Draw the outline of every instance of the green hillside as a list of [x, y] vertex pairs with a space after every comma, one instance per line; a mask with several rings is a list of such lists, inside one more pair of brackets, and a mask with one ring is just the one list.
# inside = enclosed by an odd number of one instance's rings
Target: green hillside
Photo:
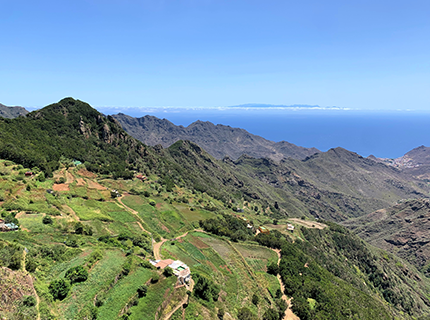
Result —
[[[427, 186], [379, 166], [374, 166], [354, 154], [333, 155], [328, 153], [304, 161], [279, 164], [266, 159], [255, 159], [244, 156], [235, 161], [228, 159], [217, 161], [194, 143], [180, 140], [167, 149], [146, 146], [126, 134], [113, 118], [105, 117], [81, 101], [68, 98], [22, 118], [0, 120], [0, 198], [0, 267], [1, 317], [11, 319], [282, 319], [285, 314], [291, 319], [416, 319], [430, 317], [430, 280], [402, 259], [367, 244], [345, 229], [332, 222], [362, 215], [373, 208], [405, 196], [418, 197], [425, 193]], [[156, 269], [149, 261], [154, 259], [180, 260], [190, 268], [192, 280], [184, 287], [168, 269]], [[386, 188], [372, 198], [371, 193], [378, 178], [378, 175], [391, 174], [376, 188]], [[339, 169], [352, 171], [346, 180], [330, 165], [334, 160], [343, 165]], [[371, 187], [356, 196], [356, 188], [364, 188], [366, 178]], [[15, 232], [5, 230], [19, 226]]]

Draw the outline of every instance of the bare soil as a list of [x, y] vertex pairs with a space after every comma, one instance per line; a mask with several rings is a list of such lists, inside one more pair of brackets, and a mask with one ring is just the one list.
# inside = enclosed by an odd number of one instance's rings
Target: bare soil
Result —
[[91, 180], [87, 180], [88, 186], [90, 188], [91, 188], [99, 190], [106, 190], [107, 188], [103, 186], [98, 183]]
[[96, 178], [97, 176], [97, 175], [85, 169], [80, 169], [78, 172], [78, 174], [84, 177], [92, 178]]
[[296, 218], [290, 218], [289, 220], [295, 223], [306, 227], [309, 228], [323, 229], [328, 226], [325, 226], [327, 225], [318, 222], [312, 221], [303, 220]]
[[54, 184], [53, 186], [53, 190], [56, 191], [69, 191], [70, 189], [69, 190], [69, 185], [67, 184]]

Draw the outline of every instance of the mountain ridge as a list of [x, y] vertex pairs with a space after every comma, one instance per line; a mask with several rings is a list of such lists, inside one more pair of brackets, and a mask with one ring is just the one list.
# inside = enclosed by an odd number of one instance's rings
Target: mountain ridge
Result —
[[148, 115], [140, 118], [136, 118], [121, 113], [111, 116], [119, 121], [124, 129], [132, 136], [144, 143], [153, 146], [159, 144], [166, 148], [179, 140], [189, 140], [196, 143], [202, 147], [210, 154], [216, 158], [221, 159], [227, 156], [235, 160], [240, 157], [244, 153], [256, 158], [262, 158], [267, 157], [279, 161], [284, 158], [291, 157], [298, 159], [303, 159], [310, 155], [320, 152], [317, 148], [308, 148], [300, 147], [285, 141], [278, 142], [274, 142], [252, 134], [244, 129], [238, 128], [233, 128], [229, 126], [220, 124], [216, 125], [208, 121], [202, 121], [198, 120], [186, 127], [181, 125], [177, 126], [167, 120]]
[[24, 116], [30, 112], [25, 109], [25, 108], [18, 106], [11, 107], [7, 106], [4, 105], [0, 103], [0, 117], [12, 119], [20, 116]]

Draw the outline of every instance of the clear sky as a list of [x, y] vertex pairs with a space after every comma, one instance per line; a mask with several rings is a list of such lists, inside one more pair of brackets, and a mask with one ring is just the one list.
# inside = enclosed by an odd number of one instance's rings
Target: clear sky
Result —
[[430, 109], [430, 1], [378, 0], [327, 1], [251, 0], [155, 0], [151, 1], [123, 0], [62, 0], [58, 1], [0, 0], [0, 102], [6, 105], [20, 105], [26, 107], [41, 107], [69, 96], [88, 102], [95, 107], [108, 106], [227, 106], [247, 103], [302, 104], [367, 109]]

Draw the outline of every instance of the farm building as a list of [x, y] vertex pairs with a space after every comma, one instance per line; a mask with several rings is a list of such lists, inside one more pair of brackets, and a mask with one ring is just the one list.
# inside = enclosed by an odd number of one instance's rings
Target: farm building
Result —
[[19, 227], [16, 224], [12, 223], [5, 223], [5, 221], [1, 219], [0, 220], [0, 231], [6, 232], [9, 231], [13, 231], [18, 230]]
[[147, 177], [140, 174], [136, 176], [136, 178], [141, 180], [142, 181], [143, 181], [147, 179]]
[[261, 226], [258, 228], [261, 233], [265, 234], [269, 234], [270, 232], [268, 229], [262, 226]]
[[167, 259], [165, 260], [150, 260], [150, 263], [156, 267], [158, 269], [163, 269], [167, 267], [167, 266], [173, 269], [173, 273], [177, 276], [179, 281], [183, 284], [187, 283], [191, 277], [191, 273], [189, 267], [184, 263], [178, 260], [174, 261], [171, 259]]
[[287, 230], [292, 231], [294, 231], [294, 226], [291, 224], [287, 224]]

